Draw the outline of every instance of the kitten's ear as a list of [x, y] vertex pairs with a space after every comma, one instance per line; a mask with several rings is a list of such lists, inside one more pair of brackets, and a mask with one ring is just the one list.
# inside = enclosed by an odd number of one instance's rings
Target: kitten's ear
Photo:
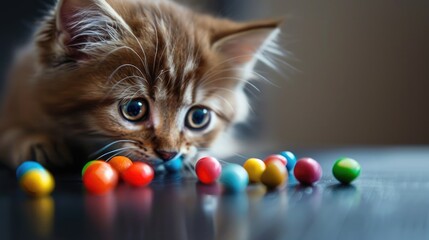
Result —
[[232, 63], [246, 70], [246, 69], [253, 68], [255, 63], [259, 59], [263, 61], [265, 60], [262, 55], [263, 51], [272, 46], [273, 42], [280, 32], [279, 26], [282, 22], [279, 20], [274, 20], [272, 21], [265, 21], [246, 24], [239, 27], [235, 27], [229, 30], [219, 32], [215, 35], [213, 48], [225, 56], [228, 62]]
[[123, 31], [129, 30], [129, 27], [116, 11], [104, 0], [59, 0], [56, 10], [56, 19], [57, 39], [67, 54], [73, 57], [80, 58], [85, 58], [94, 53], [101, 47], [110, 43], [115, 44], [120, 38]]

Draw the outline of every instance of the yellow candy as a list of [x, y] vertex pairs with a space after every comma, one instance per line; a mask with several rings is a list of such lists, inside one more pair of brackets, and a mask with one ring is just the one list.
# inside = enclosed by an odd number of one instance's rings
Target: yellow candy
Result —
[[286, 182], [287, 178], [287, 172], [285, 167], [281, 162], [277, 161], [274, 161], [269, 163], [266, 167], [265, 171], [262, 173], [261, 178], [261, 182], [269, 188], [274, 188], [282, 185]]
[[20, 184], [23, 190], [28, 194], [32, 196], [44, 196], [50, 194], [53, 190], [55, 185], [54, 180], [52, 176], [47, 170], [41, 169], [34, 169], [29, 171], [23, 175], [20, 181]]
[[255, 158], [250, 158], [245, 162], [243, 166], [244, 168], [247, 172], [249, 176], [249, 180], [254, 183], [260, 182], [260, 178], [266, 167], [264, 162], [262, 160]]

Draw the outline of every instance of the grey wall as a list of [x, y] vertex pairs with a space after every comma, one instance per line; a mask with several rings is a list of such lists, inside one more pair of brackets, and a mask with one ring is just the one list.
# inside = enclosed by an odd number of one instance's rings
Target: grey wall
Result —
[[[294, 70], [285, 64], [279, 63], [280, 73], [261, 67], [261, 70], [277, 87], [264, 83], [257, 83], [262, 92], [254, 96], [255, 120], [246, 128], [255, 130], [260, 133], [259, 143], [293, 146], [315, 146], [361, 144], [429, 144], [429, 103], [428, 99], [429, 81], [429, 1], [356, 0], [350, 1], [339, 0], [319, 1], [285, 0], [238, 0], [222, 1], [196, 1], [197, 8], [206, 9], [217, 14], [240, 20], [285, 16], [286, 20], [283, 26], [282, 47], [294, 55], [282, 59], [298, 70]], [[0, 64], [2, 75], [15, 46], [23, 43], [26, 36], [30, 35], [32, 24], [43, 12], [52, 1], [21, 0], [8, 2], [8, 6], [0, 10], [1, 49]], [[184, 0], [192, 3], [196, 0]]]

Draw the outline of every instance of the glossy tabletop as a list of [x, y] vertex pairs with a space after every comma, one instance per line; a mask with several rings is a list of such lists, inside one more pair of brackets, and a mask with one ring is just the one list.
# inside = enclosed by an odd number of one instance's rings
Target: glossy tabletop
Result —
[[[321, 163], [324, 173], [322, 180], [312, 188], [299, 185], [291, 176], [287, 186], [275, 191], [266, 191], [265, 187], [258, 185], [249, 186], [246, 192], [238, 194], [224, 194], [220, 185], [203, 185], [197, 182], [196, 178], [189, 174], [161, 175], [147, 188], [133, 188], [121, 183], [112, 193], [102, 196], [94, 196], [84, 192], [78, 171], [66, 174], [55, 174], [56, 188], [51, 196], [43, 198], [29, 198], [20, 190], [13, 174], [5, 169], [0, 170], [0, 239], [208, 239], [349, 239], [429, 239], [429, 147], [374, 147], [370, 148], [339, 148], [297, 151], [297, 155], [301, 157], [307, 156], [312, 157]], [[343, 156], [354, 158], [361, 163], [362, 173], [358, 180], [349, 186], [339, 185], [332, 175], [331, 168], [335, 160]], [[241, 163], [246, 159], [240, 158], [233, 158], [229, 160]]]

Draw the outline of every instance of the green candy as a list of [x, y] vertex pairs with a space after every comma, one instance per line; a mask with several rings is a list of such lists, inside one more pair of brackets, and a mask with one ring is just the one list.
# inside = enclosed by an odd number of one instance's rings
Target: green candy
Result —
[[87, 168], [91, 165], [97, 162], [98, 161], [100, 160], [92, 160], [88, 162], [84, 165], [84, 166], [82, 170], [82, 176], [83, 176]]
[[339, 181], [344, 184], [349, 184], [359, 176], [361, 169], [361, 167], [359, 163], [355, 160], [350, 158], [344, 157], [339, 159], [335, 162], [335, 163], [332, 170], [334, 177]]

